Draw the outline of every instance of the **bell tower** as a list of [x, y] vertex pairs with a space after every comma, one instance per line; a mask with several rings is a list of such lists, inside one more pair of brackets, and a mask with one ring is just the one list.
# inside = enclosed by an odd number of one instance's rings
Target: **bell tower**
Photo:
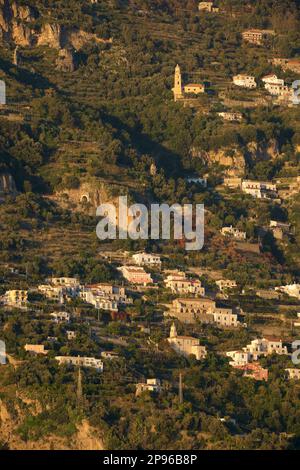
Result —
[[179, 67], [178, 63], [175, 69], [174, 84], [174, 88], [172, 89], [174, 96], [174, 101], [176, 102], [178, 100], [183, 98], [182, 86], [182, 82], [180, 66]]
[[175, 323], [173, 323], [170, 330], [170, 338], [176, 338], [177, 336], [177, 332]]

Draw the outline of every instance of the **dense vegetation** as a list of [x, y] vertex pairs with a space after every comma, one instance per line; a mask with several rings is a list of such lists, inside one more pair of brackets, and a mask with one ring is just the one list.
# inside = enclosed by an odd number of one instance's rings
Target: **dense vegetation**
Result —
[[[279, 107], [268, 101], [265, 105], [244, 108], [245, 95], [232, 87], [232, 76], [243, 71], [259, 78], [274, 71], [290, 84], [299, 77], [294, 73], [275, 68], [270, 61], [273, 57], [300, 57], [300, 23], [299, 2], [274, 0], [219, 0], [220, 15], [199, 14], [196, 0], [99, 0], [96, 4], [83, 0], [23, 0], [17, 4], [33, 6], [36, 17], [33, 27], [37, 30], [47, 23], [56, 22], [66, 30], [82, 30], [112, 42], [89, 41], [74, 52], [76, 70], [70, 74], [55, 70], [57, 52], [48, 47], [20, 47], [18, 68], [11, 63], [14, 44], [5, 41], [0, 51], [0, 78], [7, 82], [8, 110], [0, 113], [0, 174], [10, 173], [15, 180], [18, 194], [0, 200], [0, 294], [11, 288], [34, 288], [52, 274], [79, 277], [85, 283], [120, 280], [116, 263], [99, 257], [100, 244], [95, 235], [96, 218], [87, 211], [68, 210], [57, 203], [56, 193], [78, 189], [83, 182], [107, 183], [112, 197], [122, 193], [137, 201], [186, 202], [204, 203], [206, 208], [206, 242], [203, 251], [190, 255], [176, 242], [115, 241], [100, 248], [133, 250], [142, 248], [161, 253], [166, 268], [197, 268], [221, 270], [225, 277], [237, 280], [238, 292], [230, 301], [249, 312], [251, 327], [267, 313], [280, 311], [277, 304], [259, 300], [249, 288], [272, 287], [300, 279], [300, 227], [299, 193], [280, 204], [276, 201], [260, 201], [220, 185], [228, 169], [209, 158], [221, 149], [230, 158], [237, 152], [246, 156], [243, 176], [263, 181], [297, 177], [300, 157], [299, 107]], [[204, 448], [245, 449], [299, 448], [300, 399], [298, 386], [287, 384], [282, 371], [288, 366], [287, 358], [272, 357], [261, 362], [270, 369], [269, 383], [255, 382], [231, 370], [221, 350], [245, 346], [255, 332], [251, 328], [233, 333], [196, 325], [194, 329], [177, 325], [183, 332], [193, 334], [209, 347], [210, 355], [201, 363], [172, 354], [165, 343], [170, 325], [162, 322], [163, 305], [171, 296], [147, 292], [146, 298], [137, 295], [128, 311], [130, 319], [127, 323], [115, 322], [107, 312], [98, 312], [75, 301], [67, 307], [70, 312], [81, 310], [82, 316], [71, 325], [79, 333], [74, 344], [66, 343], [64, 326], [50, 323], [47, 316], [55, 306], [36, 295], [32, 295], [29, 312], [0, 310], [0, 331], [10, 354], [20, 362], [18, 367], [7, 366], [0, 377], [1, 392], [13, 414], [17, 387], [34, 400], [41, 400], [42, 411], [34, 415], [18, 400], [23, 420], [16, 431], [25, 442], [54, 435], [71, 438], [84, 416], [102, 433], [106, 449], [200, 449]], [[83, 371], [83, 403], [76, 396], [77, 371], [59, 367], [53, 357], [60, 354], [97, 354], [102, 347], [115, 349], [122, 356], [118, 363], [106, 363], [104, 375]], [[174, 103], [171, 91], [175, 64], [180, 64], [185, 82], [197, 80], [206, 82], [207, 93], [199, 98], [195, 107]], [[232, 225], [246, 231], [249, 242], [262, 246], [259, 254], [238, 250], [233, 242], [222, 237], [219, 232], [224, 225]], [[241, 31], [251, 27], [276, 29], [276, 38], [262, 48], [242, 43]], [[135, 384], [140, 378], [161, 377], [166, 386], [162, 395], [135, 397]], [[216, 113], [227, 109], [221, 97], [240, 100], [244, 120], [238, 124], [224, 123]], [[281, 242], [276, 241], [268, 229], [270, 219], [291, 223], [293, 232]], [[28, 358], [23, 346], [28, 342], [37, 343], [45, 342], [50, 352], [46, 358]], [[159, 345], [155, 348], [138, 329], [135, 320], [151, 323], [151, 337]], [[187, 175], [208, 176], [208, 188], [186, 182]], [[127, 346], [116, 346], [98, 337], [124, 337]], [[182, 371], [184, 381], [184, 404], [178, 400], [178, 376]], [[249, 93], [250, 99], [267, 98], [260, 84], [258, 90]], [[204, 275], [201, 279], [209, 290], [214, 291], [216, 285]], [[17, 266], [21, 275], [8, 274], [7, 265]], [[297, 306], [291, 303], [285, 318], [296, 314]], [[278, 149], [272, 157], [266, 152], [269, 147]], [[59, 338], [55, 344], [46, 341], [49, 336]], [[93, 327], [100, 329], [97, 340], [92, 332]]]

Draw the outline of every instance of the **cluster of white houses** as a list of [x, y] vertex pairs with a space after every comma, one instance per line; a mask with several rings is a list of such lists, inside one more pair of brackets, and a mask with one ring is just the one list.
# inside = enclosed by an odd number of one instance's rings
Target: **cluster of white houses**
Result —
[[277, 185], [270, 181], [245, 180], [236, 176], [235, 178], [224, 178], [224, 185], [229, 187], [233, 189], [238, 188], [242, 190], [246, 194], [248, 194], [255, 198], [260, 199], [278, 199], [278, 194]]
[[85, 301], [85, 302], [94, 306], [94, 308], [99, 309], [113, 311], [118, 311], [119, 307], [127, 305], [132, 303], [132, 299], [126, 295], [126, 288], [113, 285], [106, 283], [100, 283], [98, 284], [88, 285], [82, 288], [79, 295], [81, 299]]
[[[262, 77], [262, 82], [264, 83], [264, 87], [272, 96], [287, 100], [293, 102], [294, 90], [290, 86], [286, 85], [283, 79], [279, 79], [276, 74], [270, 74]], [[233, 82], [236, 86], [249, 89], [256, 89], [258, 85], [255, 77], [250, 75], [244, 74], [238, 74], [233, 77]]]
[[272, 182], [247, 180], [243, 180], [245, 181], [242, 181], [241, 188], [243, 192], [252, 196], [259, 199], [274, 199], [278, 197], [277, 189], [276, 184], [272, 183]]
[[63, 304], [67, 299], [79, 298], [98, 309], [113, 311], [118, 311], [120, 306], [129, 304], [132, 300], [126, 294], [125, 288], [105, 283], [100, 283], [89, 285], [81, 285], [77, 278], [67, 278], [61, 277], [63, 278], [53, 278], [49, 280], [48, 284], [39, 285], [38, 289], [45, 297]]
[[242, 366], [247, 364], [250, 362], [256, 361], [262, 357], [265, 357], [274, 353], [281, 355], [288, 355], [288, 351], [286, 346], [283, 346], [281, 339], [273, 338], [261, 338], [252, 340], [250, 344], [240, 350], [236, 350], [227, 352], [227, 356], [231, 358], [230, 365], [234, 367], [235, 366]]
[[268, 370], [263, 368], [257, 361], [262, 357], [265, 357], [273, 354], [284, 355], [288, 355], [288, 351], [286, 346], [283, 346], [281, 339], [273, 338], [253, 339], [250, 344], [240, 350], [229, 351], [225, 354], [231, 359], [229, 363], [232, 367], [242, 370], [245, 376], [253, 378], [257, 380], [268, 380]]

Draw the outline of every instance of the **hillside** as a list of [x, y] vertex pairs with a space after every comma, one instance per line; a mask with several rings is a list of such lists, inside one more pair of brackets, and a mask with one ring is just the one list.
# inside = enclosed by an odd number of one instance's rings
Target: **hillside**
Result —
[[[232, 375], [225, 354], [227, 348], [240, 348], [258, 334], [277, 334], [290, 343], [297, 336], [291, 324], [296, 317], [299, 302], [292, 298], [260, 299], [256, 292], [300, 281], [300, 118], [300, 106], [273, 97], [264, 86], [263, 77], [276, 74], [290, 89], [299, 76], [297, 69], [279, 65], [275, 58], [300, 63], [300, 2], [291, 0], [286, 4], [278, 0], [216, 0], [219, 13], [200, 12], [196, 0], [54, 0], [0, 0], [0, 80], [6, 84], [6, 104], [0, 104], [0, 294], [16, 288], [30, 291], [28, 312], [0, 307], [0, 338], [5, 338], [11, 359], [0, 379], [0, 421], [7, 426], [0, 436], [0, 445], [23, 449], [53, 448], [184, 449], [296, 448], [299, 444], [299, 387], [289, 388], [281, 372], [288, 364], [286, 358], [264, 358], [261, 363], [270, 369], [270, 383], [245, 382], [239, 370]], [[120, 311], [127, 321], [73, 299], [62, 307], [74, 315], [71, 325], [79, 334], [73, 345], [65, 341], [66, 326], [50, 324], [49, 314], [58, 307], [36, 291], [51, 276], [79, 277], [81, 284], [125, 282], [118, 269], [121, 260], [142, 249], [162, 256], [164, 270], [188, 271], [200, 279], [212, 299], [221, 301], [222, 307], [242, 312], [244, 327], [233, 333], [210, 325], [179, 325], [182, 334], [196, 334], [211, 351], [206, 361], [198, 365], [195, 359], [179, 357], [169, 350], [166, 340], [170, 325], [162, 313], [176, 297], [165, 290], [163, 274], [154, 271], [155, 289], [130, 289], [134, 302]], [[96, 238], [96, 208], [103, 202], [116, 202], [119, 195], [127, 195], [130, 202], [154, 203], [204, 203], [206, 212], [204, 249], [193, 254], [184, 250], [182, 240], [120, 240], [101, 242]], [[78, 402], [78, 371], [58, 367], [54, 356], [98, 354], [101, 349], [115, 349], [122, 358], [119, 365], [108, 361], [101, 379], [94, 371], [83, 372], [84, 402]], [[161, 376], [166, 385], [164, 398], [134, 397], [135, 384], [143, 378]], [[183, 85], [200, 84], [206, 92], [196, 95], [186, 92], [176, 103], [172, 91], [176, 64], [180, 65]], [[276, 185], [276, 197], [256, 198], [243, 190], [242, 182], [246, 180]], [[259, 45], [245, 41], [241, 33], [249, 29], [273, 30], [272, 36]], [[24, 352], [24, 344], [46, 342], [50, 355], [31, 359]], [[222, 296], [214, 283], [219, 277], [237, 280], [237, 291]], [[257, 88], [251, 89], [235, 86], [232, 78], [240, 73], [256, 77]], [[223, 236], [221, 229], [232, 225], [246, 234], [243, 243]], [[178, 402], [178, 373], [184, 373], [185, 403]], [[271, 220], [289, 226], [280, 239], [271, 228]], [[151, 325], [151, 335], [141, 333], [140, 325]], [[222, 416], [234, 418], [236, 424], [220, 422]], [[225, 120], [220, 113], [235, 114], [235, 119]], [[57, 343], [51, 345], [48, 337], [58, 337]], [[194, 182], [203, 177], [206, 184]]]

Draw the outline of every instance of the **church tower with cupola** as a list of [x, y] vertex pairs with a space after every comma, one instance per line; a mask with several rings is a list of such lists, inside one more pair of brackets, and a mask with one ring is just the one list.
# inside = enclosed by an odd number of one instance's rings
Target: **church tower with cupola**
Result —
[[174, 101], [176, 102], [178, 100], [182, 99], [183, 97], [182, 80], [181, 75], [180, 65], [179, 67], [178, 63], [175, 69], [174, 86], [174, 88], [172, 89], [174, 96]]

